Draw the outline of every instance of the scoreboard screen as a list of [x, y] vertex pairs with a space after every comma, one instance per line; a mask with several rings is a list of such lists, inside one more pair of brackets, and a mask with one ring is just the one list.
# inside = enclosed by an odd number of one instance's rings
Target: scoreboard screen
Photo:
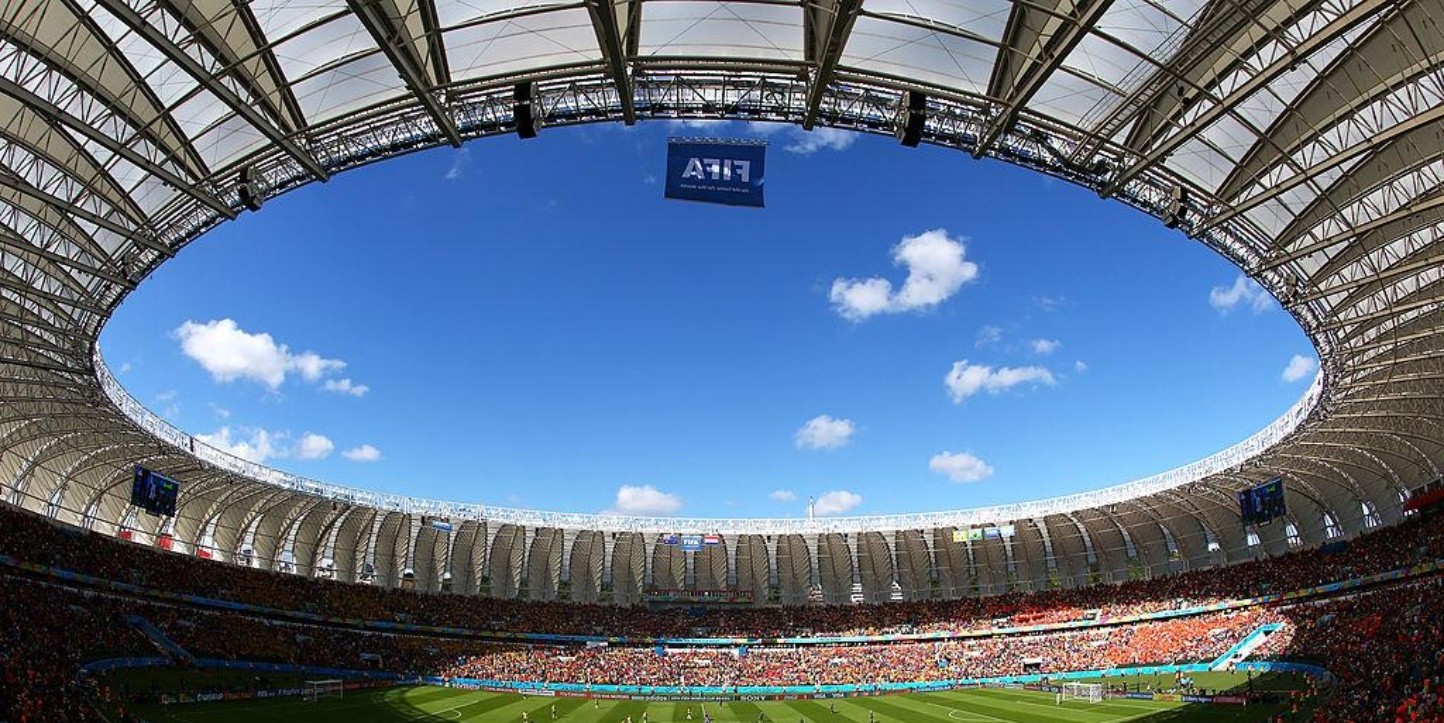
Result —
[[131, 496], [131, 503], [151, 514], [162, 516], [175, 516], [179, 487], [179, 483], [172, 479], [137, 464], [134, 468], [134, 478]]
[[1241, 519], [1245, 525], [1267, 522], [1287, 514], [1283, 478], [1276, 478], [1257, 486], [1238, 492]]

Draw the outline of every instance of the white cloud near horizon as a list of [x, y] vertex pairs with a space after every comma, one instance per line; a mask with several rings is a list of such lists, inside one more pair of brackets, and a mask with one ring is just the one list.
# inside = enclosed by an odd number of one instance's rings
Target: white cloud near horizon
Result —
[[[270, 334], [262, 332], [254, 333], [242, 330], [233, 319], [226, 318], [202, 323], [190, 320], [175, 329], [172, 335], [179, 341], [184, 354], [201, 365], [216, 382], [227, 383], [239, 380], [254, 381], [275, 392], [293, 373], [308, 382], [315, 383], [346, 368], [346, 361], [322, 357], [313, 351], [293, 352], [287, 345], [278, 343]], [[357, 386], [347, 380], [352, 390]]]
[[788, 489], [778, 489], [768, 494], [769, 499], [778, 502], [788, 502], [795, 501], [797, 497], [796, 493]]
[[635, 486], [631, 485], [623, 485], [619, 487], [611, 512], [618, 514], [647, 515], [671, 515], [679, 511], [683, 504], [681, 497], [675, 494], [663, 492], [650, 485]]
[[1030, 341], [1029, 345], [1032, 352], [1038, 355], [1049, 355], [1063, 346], [1059, 340], [1038, 338]]
[[363, 444], [347, 450], [342, 453], [342, 456], [349, 460], [357, 462], [372, 462], [379, 461], [382, 457], [381, 453], [379, 449], [369, 444]]
[[1240, 273], [1231, 286], [1216, 286], [1211, 289], [1209, 295], [1209, 304], [1221, 313], [1226, 314], [1240, 308], [1247, 308], [1256, 314], [1271, 308], [1274, 300], [1259, 284]]
[[854, 422], [848, 419], [836, 418], [823, 414], [809, 420], [794, 434], [794, 445], [799, 449], [822, 450], [839, 448], [848, 444], [856, 430]]
[[974, 344], [975, 348], [980, 348], [998, 343], [1002, 339], [1003, 331], [1000, 327], [993, 325], [985, 325], [978, 330]]
[[953, 483], [967, 483], [980, 481], [989, 477], [994, 473], [994, 469], [980, 458], [968, 452], [954, 453], [947, 450], [932, 457], [929, 462], [930, 470], [946, 475]]
[[369, 392], [369, 386], [355, 383], [349, 378], [342, 378], [338, 379], [328, 379], [323, 383], [322, 390], [357, 397], [361, 397]]
[[842, 151], [850, 147], [858, 137], [857, 132], [841, 129], [820, 126], [816, 126], [810, 131], [804, 131], [799, 128], [794, 131], [795, 139], [783, 148], [788, 152], [800, 155], [810, 155], [822, 150]]
[[961, 403], [969, 397], [984, 391], [994, 395], [1023, 384], [1052, 386], [1056, 384], [1056, 378], [1047, 368], [1036, 366], [994, 368], [987, 365], [970, 364], [966, 359], [954, 363], [944, 381], [954, 403]]
[[860, 505], [863, 500], [861, 495], [845, 490], [835, 490], [823, 493], [814, 501], [813, 510], [814, 514], [820, 516], [829, 516], [843, 514]]
[[1317, 362], [1312, 358], [1302, 355], [1294, 354], [1280, 376], [1284, 382], [1292, 383], [1306, 378], [1315, 370]]
[[306, 431], [301, 437], [296, 446], [296, 458], [303, 460], [318, 460], [327, 458], [333, 451], [335, 447], [334, 443], [326, 436]]
[[829, 299], [838, 313], [848, 321], [859, 322], [879, 314], [893, 314], [932, 308], [956, 294], [965, 284], [977, 278], [979, 270], [978, 264], [966, 260], [964, 239], [950, 237], [945, 229], [938, 228], [904, 238], [892, 248], [893, 264], [907, 269], [907, 276], [901, 287], [894, 291], [892, 282], [881, 277], [835, 279], [830, 289]]
[[229, 426], [222, 426], [215, 433], [194, 435], [197, 440], [209, 446], [237, 457], [259, 464], [264, 464], [266, 460], [284, 455], [284, 451], [278, 446], [284, 439], [285, 433], [273, 433], [261, 428], [233, 428]]

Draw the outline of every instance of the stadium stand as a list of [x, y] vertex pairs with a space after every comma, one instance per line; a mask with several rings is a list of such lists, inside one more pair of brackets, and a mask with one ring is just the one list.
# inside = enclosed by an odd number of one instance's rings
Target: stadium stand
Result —
[[[335, 620], [299, 621], [285, 613], [305, 611], [338, 618], [364, 615], [377, 622], [464, 623], [501, 621], [505, 632], [574, 631], [565, 613], [586, 614], [588, 631], [695, 634], [696, 619], [656, 617], [657, 610], [552, 604], [541, 614], [507, 610], [527, 603], [397, 591], [245, 570], [67, 529], [28, 513], [5, 508], [0, 535], [3, 654], [0, 665], [7, 720], [40, 721], [60, 710], [72, 721], [94, 720], [88, 708], [96, 701], [143, 702], [146, 691], [116, 691], [77, 674], [83, 662], [102, 658], [148, 656], [167, 649], [172, 663], [212, 658], [528, 682], [665, 685], [822, 685], [925, 681], [1213, 660], [1265, 623], [1282, 626], [1253, 656], [1320, 662], [1338, 676], [1338, 695], [1319, 720], [1438, 720], [1437, 680], [1444, 643], [1439, 578], [1431, 573], [1330, 594], [1150, 621], [1110, 622], [1116, 616], [1188, 608], [1271, 591], [1286, 592], [1406, 568], [1440, 558], [1444, 518], [1416, 516], [1400, 526], [1351, 542], [1346, 555], [1295, 554], [1209, 571], [1115, 586], [958, 603], [749, 609], [736, 621], [731, 610], [706, 623], [728, 632], [749, 624], [791, 635], [859, 634], [855, 613], [902, 622], [865, 629], [863, 644], [761, 645], [739, 655], [734, 647], [656, 651], [649, 646], [522, 645], [429, 634], [359, 630]], [[924, 642], [888, 641], [886, 633], [919, 629], [973, 632], [974, 637]], [[173, 596], [179, 592], [265, 607], [250, 611], [224, 610]], [[1078, 629], [1003, 634], [997, 629], [1010, 623], [1083, 625]], [[130, 586], [119, 592], [76, 580], [77, 572]], [[485, 610], [467, 614], [463, 603], [478, 604]], [[474, 633], [499, 631], [483, 622]], [[1083, 610], [1102, 611], [1081, 620]]]

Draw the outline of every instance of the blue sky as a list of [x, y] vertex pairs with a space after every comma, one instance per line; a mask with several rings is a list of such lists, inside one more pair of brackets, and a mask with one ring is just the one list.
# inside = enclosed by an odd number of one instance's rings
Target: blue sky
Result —
[[[1201, 457], [1256, 432], [1289, 406], [1312, 379], [1314, 352], [1289, 316], [1209, 249], [1116, 202], [1037, 174], [939, 148], [902, 149], [890, 138], [740, 125], [699, 128], [653, 123], [545, 130], [535, 142], [499, 137], [393, 159], [290, 193], [196, 241], [131, 294], [102, 335], [102, 350], [127, 389], [176, 424], [240, 454], [318, 479], [380, 490], [502, 505], [706, 516], [799, 516], [811, 495], [825, 514], [863, 514], [971, 507], [1062, 494], [1127, 481]], [[661, 182], [668, 134], [764, 135], [770, 142], [764, 211], [663, 200]]]

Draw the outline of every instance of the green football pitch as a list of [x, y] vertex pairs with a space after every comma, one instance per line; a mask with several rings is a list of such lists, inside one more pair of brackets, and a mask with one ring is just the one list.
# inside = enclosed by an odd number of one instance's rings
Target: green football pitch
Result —
[[1058, 706], [1052, 694], [1004, 689], [980, 689], [939, 693], [842, 699], [720, 703], [615, 701], [523, 696], [420, 686], [360, 692], [314, 702], [295, 699], [182, 704], [138, 710], [139, 717], [152, 723], [246, 723], [270, 721], [313, 721], [319, 723], [384, 723], [401, 722], [454, 723], [513, 723], [527, 719], [534, 722], [591, 723], [641, 723], [645, 712], [648, 723], [702, 723], [704, 710], [716, 723], [753, 723], [762, 719], [774, 723], [865, 723], [871, 719], [881, 723], [1041, 723], [1047, 721], [1086, 723], [1137, 721], [1148, 723], [1190, 723], [1196, 721], [1266, 721], [1278, 708], [1197, 705], [1118, 699], [1097, 703], [1071, 701]]

